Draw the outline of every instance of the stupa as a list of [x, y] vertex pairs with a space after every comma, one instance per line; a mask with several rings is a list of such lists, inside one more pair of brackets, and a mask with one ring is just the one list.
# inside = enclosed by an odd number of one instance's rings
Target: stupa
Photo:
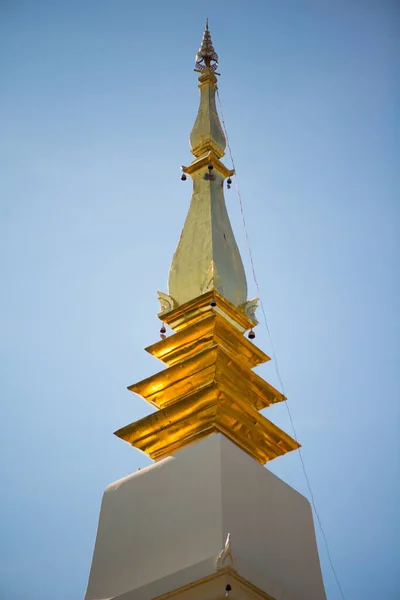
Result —
[[[200, 107], [189, 139], [194, 160], [182, 170], [182, 179], [193, 179], [193, 192], [189, 210], [170, 268], [167, 293], [159, 292], [162, 339], [145, 349], [168, 367], [128, 388], [142, 397], [156, 409], [153, 413], [116, 431], [116, 436], [150, 456], [154, 464], [109, 485], [104, 493], [91, 569], [85, 600], [215, 600], [228, 597], [232, 600], [324, 600], [325, 595], [310, 505], [306, 499], [263, 466], [267, 462], [299, 447], [297, 442], [261, 414], [261, 410], [287, 399], [252, 370], [270, 358], [252, 342], [257, 300], [248, 300], [245, 271], [229, 220], [224, 198], [224, 183], [235, 174], [222, 163], [226, 142], [216, 107], [218, 57], [213, 46], [207, 22], [200, 49], [196, 57], [195, 70], [199, 73]], [[166, 336], [166, 325], [171, 328], [173, 334]]]

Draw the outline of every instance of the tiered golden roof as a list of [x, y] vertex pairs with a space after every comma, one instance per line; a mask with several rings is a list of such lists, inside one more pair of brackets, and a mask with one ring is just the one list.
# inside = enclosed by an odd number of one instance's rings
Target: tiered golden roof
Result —
[[175, 333], [145, 349], [166, 364], [168, 368], [128, 388], [156, 407], [157, 411], [117, 431], [116, 435], [156, 460], [215, 432], [220, 432], [262, 464], [274, 458], [299, 447], [298, 443], [258, 412], [263, 409], [286, 398], [251, 370], [270, 359], [243, 335], [257, 324], [255, 317], [256, 300], [248, 301], [246, 277], [238, 248], [231, 227], [224, 200], [223, 187], [225, 179], [233, 174], [221, 161], [226, 143], [215, 104], [217, 55], [213, 47], [207, 24], [202, 43], [196, 59], [196, 70], [200, 72], [200, 107], [190, 138], [194, 161], [182, 170], [193, 178], [193, 193], [190, 207], [171, 266], [169, 276], [169, 294], [158, 292], [162, 310], [158, 316]]

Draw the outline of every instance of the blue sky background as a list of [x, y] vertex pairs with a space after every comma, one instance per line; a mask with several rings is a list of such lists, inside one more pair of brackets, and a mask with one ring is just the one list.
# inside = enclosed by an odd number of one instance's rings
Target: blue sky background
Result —
[[[1, 116], [0, 318], [1, 336], [1, 470], [0, 597], [10, 600], [70, 600], [84, 597], [103, 489], [108, 483], [149, 464], [148, 459], [111, 434], [114, 430], [151, 412], [145, 402], [127, 391], [125, 387], [159, 370], [161, 364], [142, 349], [158, 339], [156, 289], [165, 290], [169, 264], [187, 211], [191, 192], [190, 182], [181, 183], [179, 166], [191, 162], [187, 139], [197, 111], [198, 93], [193, 64], [207, 15], [220, 63], [220, 92], [242, 193], [256, 268], [283, 379], [316, 500], [346, 599], [400, 599], [399, 549], [399, 375], [398, 260], [399, 252], [398, 107], [399, 3], [394, 0], [279, 0], [220, 1], [209, 5], [180, 1], [3, 1], [0, 6]], [[308, 495], [297, 452], [272, 462], [270, 469], [302, 493]], [[255, 295], [235, 188], [225, 195], [232, 222], [247, 270], [251, 297]], [[328, 600], [340, 598], [317, 530]], [[266, 415], [290, 433], [285, 406], [275, 406]], [[264, 327], [258, 326], [256, 342], [268, 353], [272, 350]], [[259, 373], [278, 386], [273, 362], [259, 368]]]

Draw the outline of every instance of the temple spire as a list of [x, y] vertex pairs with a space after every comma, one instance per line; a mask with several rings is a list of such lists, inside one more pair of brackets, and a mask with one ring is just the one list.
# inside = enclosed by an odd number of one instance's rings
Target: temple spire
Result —
[[[145, 398], [157, 411], [115, 432], [117, 436], [143, 451], [156, 460], [213, 433], [222, 433], [261, 464], [298, 447], [298, 443], [258, 412], [287, 398], [252, 371], [254, 367], [270, 359], [255, 345], [243, 335], [257, 324], [254, 314], [257, 300], [248, 301], [245, 272], [229, 220], [223, 195], [224, 179], [234, 175], [220, 160], [225, 143], [215, 104], [217, 57], [206, 22], [206, 28], [196, 62], [200, 85], [200, 106], [191, 138], [194, 159], [190, 165], [181, 169], [193, 179], [193, 192], [189, 210], [172, 262], [169, 275], [169, 295], [159, 292], [162, 311], [158, 315], [162, 321], [161, 340], [145, 349], [166, 364], [168, 368], [128, 388]], [[166, 324], [175, 333], [166, 337]]]
[[163, 310], [168, 311], [214, 289], [235, 306], [246, 312], [247, 284], [243, 265], [226, 209], [223, 190], [225, 178], [233, 176], [234, 171], [228, 169], [221, 161], [225, 151], [226, 140], [219, 118], [216, 105], [218, 55], [213, 46], [207, 22], [201, 45], [195, 60], [195, 69], [199, 74], [200, 102], [198, 112], [190, 137], [191, 151], [195, 158], [188, 167], [181, 167], [184, 173], [190, 175], [193, 180], [193, 192], [189, 211], [171, 264], [168, 283], [169, 295], [159, 293]]
[[[129, 387], [159, 410], [115, 432], [117, 436], [143, 451], [156, 460], [213, 433], [222, 433], [261, 464], [298, 447], [298, 443], [259, 413], [261, 409], [287, 398], [253, 372], [254, 367], [270, 359], [243, 335], [257, 324], [254, 314], [257, 300], [247, 301], [247, 287], [244, 269], [228, 216], [223, 195], [224, 179], [233, 175], [220, 160], [225, 142], [222, 131], [215, 104], [217, 56], [213, 48], [207, 22], [202, 44], [195, 60], [199, 72], [200, 106], [191, 138], [194, 161], [181, 169], [193, 179], [193, 192], [189, 211], [172, 262], [169, 275], [169, 295], [159, 292], [162, 309], [158, 316], [162, 321], [161, 340], [145, 349], [166, 364], [168, 368]], [[165, 325], [175, 333], [167, 338]]]

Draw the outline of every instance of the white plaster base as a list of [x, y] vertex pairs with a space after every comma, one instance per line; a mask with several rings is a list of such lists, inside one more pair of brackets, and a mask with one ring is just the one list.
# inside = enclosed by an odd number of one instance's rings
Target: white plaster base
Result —
[[[184, 600], [223, 598], [228, 578], [232, 587], [228, 600], [272, 597], [276, 600], [325, 600], [325, 596], [310, 506], [306, 499], [256, 462], [219, 433], [108, 486], [103, 497], [96, 542], [85, 600], [119, 599], [124, 600], [150, 600], [159, 596]], [[234, 562], [227, 560], [217, 577], [209, 578], [217, 573], [216, 558], [223, 548], [229, 532]], [[202, 579], [203, 583], [169, 594]], [[261, 594], [246, 586], [242, 579], [250, 582]]]

